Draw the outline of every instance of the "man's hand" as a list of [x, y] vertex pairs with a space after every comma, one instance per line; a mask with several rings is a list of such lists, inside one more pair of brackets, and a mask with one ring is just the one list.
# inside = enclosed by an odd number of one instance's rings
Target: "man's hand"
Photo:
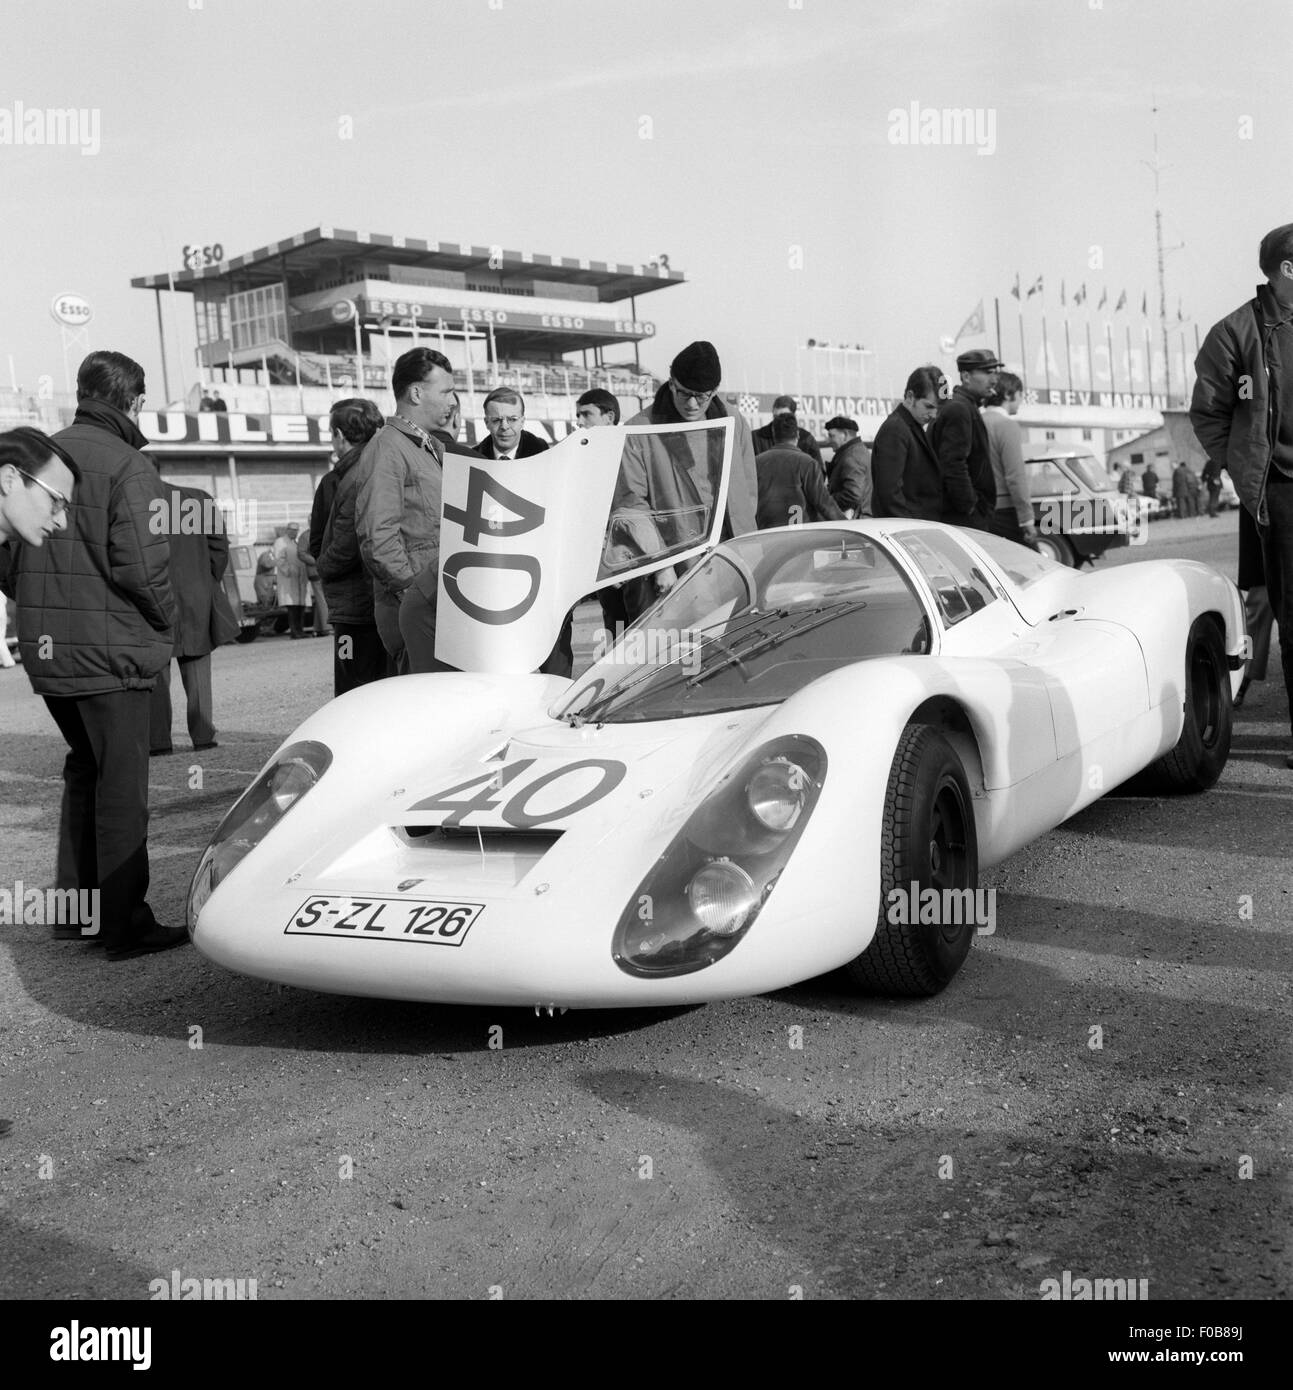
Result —
[[1038, 533], [1036, 527], [1033, 523], [1021, 525], [1021, 531], [1023, 536], [1026, 541], [1033, 541], [1037, 539]]
[[662, 594], [670, 590], [677, 581], [677, 577], [672, 567], [666, 567], [653, 576], [658, 594]]

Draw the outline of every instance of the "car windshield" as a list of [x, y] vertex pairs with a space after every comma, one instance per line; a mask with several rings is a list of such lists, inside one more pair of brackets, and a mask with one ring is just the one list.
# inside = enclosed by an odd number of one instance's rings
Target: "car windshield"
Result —
[[1097, 492], [1117, 492], [1117, 486], [1094, 457], [1089, 455], [1065, 456], [1061, 462], [1050, 458], [1027, 460], [1030, 471], [1030, 487], [1033, 496], [1062, 493], [1072, 493], [1078, 490], [1073, 481], [1064, 470], [1070, 470], [1085, 487]]
[[744, 536], [721, 545], [674, 586], [655, 608], [632, 626], [553, 709], [554, 717], [602, 723], [660, 720], [778, 703], [831, 670], [872, 657], [929, 652], [931, 639], [927, 617], [907, 578], [878, 543], [855, 532], [812, 526], [784, 532]]

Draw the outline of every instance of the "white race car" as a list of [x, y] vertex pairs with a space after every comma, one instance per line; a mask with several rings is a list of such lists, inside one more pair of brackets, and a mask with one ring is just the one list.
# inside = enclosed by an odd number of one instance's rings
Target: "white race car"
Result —
[[[713, 534], [675, 528], [662, 544], [699, 561], [577, 681], [533, 674], [566, 607], [593, 586], [590, 571], [566, 575], [512, 672], [409, 676], [373, 684], [325, 705], [292, 734], [225, 818], [198, 866], [188, 914], [196, 946], [212, 960], [247, 975], [325, 991], [428, 1001], [563, 1008], [680, 1005], [772, 991], [843, 966], [858, 985], [891, 995], [932, 995], [956, 974], [975, 935], [978, 874], [1144, 769], [1183, 792], [1209, 788], [1225, 765], [1246, 634], [1240, 597], [1229, 580], [1193, 561], [1150, 561], [1087, 575], [996, 537], [930, 523], [887, 519], [792, 527], [743, 535], [707, 550]], [[503, 486], [497, 464], [446, 461], [445, 537], [458, 524], [466, 550], [448, 543], [440, 621], [456, 606], [497, 633], [532, 609], [549, 559], [486, 563], [478, 554], [541, 525], [547, 509]], [[490, 615], [481, 590], [465, 595], [467, 565], [528, 576], [526, 596]], [[616, 440], [605, 490], [590, 502], [607, 539], [630, 533]], [[702, 503], [715, 526], [724, 504], [722, 487]], [[545, 456], [544, 475], [559, 472], [566, 443]], [[597, 582], [618, 571], [603, 544]], [[504, 497], [511, 523], [489, 508]]]

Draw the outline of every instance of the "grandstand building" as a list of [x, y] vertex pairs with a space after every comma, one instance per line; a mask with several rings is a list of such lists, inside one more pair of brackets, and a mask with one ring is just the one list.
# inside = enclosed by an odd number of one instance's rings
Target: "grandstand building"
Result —
[[418, 343], [441, 349], [454, 365], [470, 442], [474, 442], [480, 398], [497, 384], [512, 385], [525, 393], [531, 419], [574, 422], [574, 399], [592, 384], [611, 390], [633, 412], [657, 384], [641, 367], [637, 346], [655, 335], [655, 324], [641, 316], [637, 302], [647, 294], [686, 282], [682, 273], [662, 265], [643, 267], [549, 256], [330, 228], [317, 228], [233, 257], [208, 264], [134, 278], [131, 285], [157, 293], [159, 333], [164, 333], [159, 297], [163, 289], [192, 295], [200, 381], [181, 397], [196, 410], [203, 384], [218, 384], [231, 409], [322, 412], [336, 395], [359, 391], [383, 401], [394, 359]]

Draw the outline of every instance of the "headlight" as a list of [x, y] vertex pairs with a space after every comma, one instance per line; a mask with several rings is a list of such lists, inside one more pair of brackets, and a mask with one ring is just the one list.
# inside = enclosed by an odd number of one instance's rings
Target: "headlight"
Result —
[[193, 933], [200, 912], [215, 889], [301, 797], [315, 785], [331, 763], [331, 751], [321, 743], [307, 741], [288, 746], [256, 779], [225, 816], [203, 855], [190, 887], [187, 912], [188, 930]]
[[808, 776], [803, 768], [785, 758], [776, 758], [764, 764], [752, 776], [746, 790], [747, 801], [751, 811], [761, 824], [771, 830], [781, 831], [793, 828], [803, 807]]
[[815, 806], [828, 763], [824, 750], [814, 739], [796, 735], [775, 739], [748, 757], [703, 800], [643, 881], [617, 925], [612, 948], [617, 966], [640, 979], [676, 976], [703, 969], [729, 953], [750, 928], [773, 889]]

